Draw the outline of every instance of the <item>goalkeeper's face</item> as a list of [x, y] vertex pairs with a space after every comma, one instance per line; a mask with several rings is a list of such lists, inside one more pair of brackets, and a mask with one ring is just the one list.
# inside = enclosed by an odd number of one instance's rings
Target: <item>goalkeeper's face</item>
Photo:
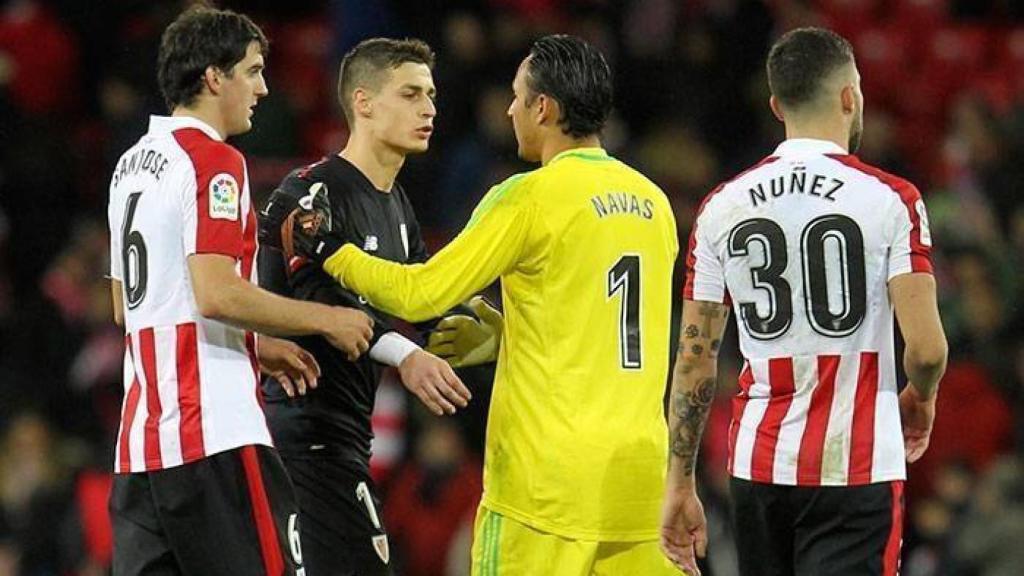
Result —
[[433, 123], [436, 112], [435, 102], [436, 92], [430, 68], [424, 64], [407, 62], [394, 69], [378, 91], [370, 97], [371, 112], [368, 118], [368, 127], [374, 139], [405, 154], [425, 152], [429, 146], [429, 141], [433, 131]]
[[518, 147], [518, 154], [520, 158], [529, 162], [539, 161], [541, 157], [541, 147], [538, 122], [536, 111], [537, 97], [531, 93], [526, 81], [528, 59], [522, 62], [513, 81], [513, 99], [506, 114], [511, 118]]

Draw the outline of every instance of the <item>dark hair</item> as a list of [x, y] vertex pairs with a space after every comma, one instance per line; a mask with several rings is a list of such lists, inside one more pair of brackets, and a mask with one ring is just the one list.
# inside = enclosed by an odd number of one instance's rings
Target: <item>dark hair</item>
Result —
[[351, 94], [360, 86], [378, 87], [382, 72], [394, 70], [406, 63], [424, 64], [432, 70], [434, 66], [435, 56], [429, 45], [418, 39], [407, 39], [374, 38], [361, 41], [345, 55], [340, 63], [337, 90], [338, 99], [350, 128], [354, 118], [350, 98]]
[[793, 29], [786, 33], [775, 42], [769, 53], [766, 66], [769, 86], [773, 95], [786, 107], [798, 108], [815, 100], [823, 83], [835, 70], [854, 61], [853, 49], [846, 39], [827, 29], [812, 27]]
[[203, 6], [197, 6], [184, 11], [163, 33], [158, 58], [158, 81], [161, 92], [170, 110], [178, 106], [189, 106], [202, 91], [204, 71], [211, 65], [230, 76], [235, 65], [244, 58], [248, 47], [253, 42], [258, 42], [261, 53], [265, 55], [268, 50], [268, 41], [258, 26], [247, 16], [228, 10], [219, 10]]
[[612, 82], [610, 69], [602, 54], [595, 48], [581, 39], [570, 35], [550, 35], [537, 40], [529, 52], [526, 84], [531, 93], [526, 102], [529, 106], [537, 94], [544, 94], [559, 102], [562, 116], [559, 121], [564, 133], [580, 138], [600, 133], [612, 109]]

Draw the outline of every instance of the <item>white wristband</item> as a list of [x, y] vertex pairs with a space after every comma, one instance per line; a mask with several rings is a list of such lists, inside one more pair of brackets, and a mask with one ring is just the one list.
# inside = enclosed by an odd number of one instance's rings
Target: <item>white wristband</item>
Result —
[[394, 367], [398, 367], [405, 358], [410, 354], [421, 349], [418, 345], [399, 333], [397, 332], [388, 332], [381, 336], [375, 345], [370, 349], [369, 354], [372, 359], [380, 363]]

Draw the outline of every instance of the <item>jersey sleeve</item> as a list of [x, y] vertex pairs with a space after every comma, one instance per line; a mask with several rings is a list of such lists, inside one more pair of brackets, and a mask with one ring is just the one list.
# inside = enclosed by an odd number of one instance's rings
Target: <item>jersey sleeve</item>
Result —
[[[302, 170], [296, 170], [291, 173], [282, 180], [277, 189], [277, 193], [282, 193], [297, 199], [308, 194], [311, 186], [320, 181], [319, 179], [313, 180], [301, 177], [298, 173]], [[328, 195], [332, 191], [328, 189]]]
[[283, 254], [278, 250], [261, 246], [257, 255], [258, 262], [257, 269], [257, 275], [258, 285], [265, 290], [286, 297], [292, 297], [286, 266]]
[[324, 263], [324, 269], [342, 284], [366, 297], [375, 307], [410, 321], [416, 322], [439, 316], [474, 293], [487, 286], [518, 262], [525, 249], [536, 212], [521, 177], [514, 176], [489, 191], [475, 210], [467, 227], [450, 243], [424, 263], [405, 266], [367, 255], [353, 245], [346, 245]]
[[919, 191], [913, 184], [900, 180], [891, 185], [900, 198], [894, 204], [892, 217], [893, 221], [888, 268], [888, 280], [900, 274], [915, 272], [933, 273], [931, 258], [932, 241], [926, 207]]
[[724, 264], [720, 259], [708, 231], [714, 229], [708, 222], [714, 217], [707, 208], [714, 191], [702, 203], [690, 235], [686, 259], [686, 277], [683, 292], [683, 298], [690, 300], [712, 301], [718, 303], [730, 303], [726, 290]]
[[[186, 255], [207, 253], [225, 255], [239, 260], [243, 253], [243, 235], [241, 201], [246, 185], [244, 159], [238, 151], [223, 142], [208, 140], [191, 143], [186, 139], [182, 146], [188, 152], [194, 171], [194, 179], [183, 181], [182, 210]], [[179, 136], [179, 141], [187, 137]]]
[[294, 297], [305, 300], [314, 301], [334, 306], [340, 306], [364, 311], [373, 321], [373, 334], [369, 342], [372, 348], [382, 336], [390, 332], [396, 332], [393, 318], [372, 307], [368, 302], [362, 300], [355, 294], [339, 285], [323, 273], [317, 273], [318, 278], [311, 279], [308, 286], [302, 290], [294, 292]]

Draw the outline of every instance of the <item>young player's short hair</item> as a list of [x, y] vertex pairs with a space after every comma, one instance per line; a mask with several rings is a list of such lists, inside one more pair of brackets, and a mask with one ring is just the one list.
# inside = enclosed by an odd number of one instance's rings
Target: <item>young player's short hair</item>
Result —
[[560, 125], [565, 133], [578, 139], [600, 133], [612, 109], [613, 91], [611, 71], [603, 55], [596, 48], [579, 38], [568, 35], [549, 35], [536, 41], [531, 48], [528, 58], [526, 84], [531, 93], [526, 102], [530, 106], [537, 95], [543, 94], [557, 101], [561, 109]]
[[830, 30], [814, 27], [793, 29], [779, 38], [771, 48], [767, 61], [767, 75], [771, 92], [785, 108], [796, 109], [815, 101], [825, 81], [838, 69], [854, 62], [853, 49], [847, 40]]
[[356, 89], [361, 87], [378, 90], [385, 80], [384, 72], [389, 72], [406, 63], [423, 64], [432, 70], [434, 66], [435, 56], [429, 45], [421, 40], [409, 38], [405, 39], [373, 38], [361, 42], [351, 49], [342, 59], [339, 68], [337, 96], [346, 120], [351, 128], [354, 120], [351, 97]]
[[219, 10], [204, 6], [195, 6], [182, 13], [163, 33], [158, 58], [158, 84], [170, 111], [179, 106], [190, 106], [202, 91], [204, 71], [211, 65], [230, 76], [235, 65], [244, 58], [249, 45], [253, 42], [258, 42], [262, 55], [268, 52], [268, 41], [261, 29], [247, 16], [228, 10]]

